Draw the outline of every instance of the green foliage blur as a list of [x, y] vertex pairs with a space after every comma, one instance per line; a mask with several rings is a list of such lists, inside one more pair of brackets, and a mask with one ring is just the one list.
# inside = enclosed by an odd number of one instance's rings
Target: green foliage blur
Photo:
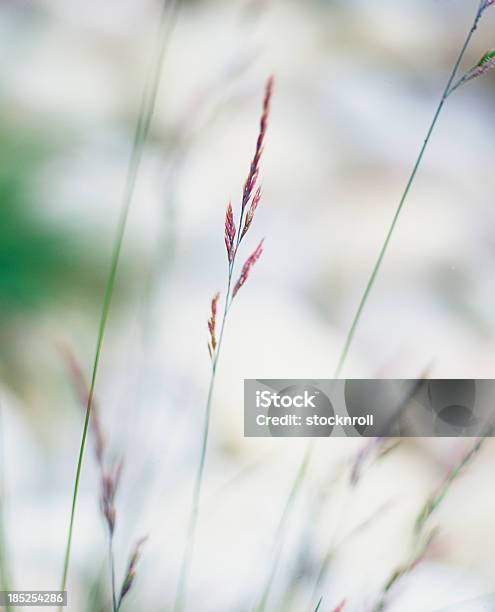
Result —
[[85, 287], [89, 290], [94, 290], [101, 280], [95, 268], [94, 256], [89, 257], [80, 237], [71, 236], [65, 228], [56, 226], [44, 219], [37, 207], [36, 197], [32, 190], [32, 179], [36, 172], [42, 153], [40, 146], [23, 138], [16, 139], [14, 134], [0, 133], [0, 319], [7, 319], [13, 314], [36, 310], [46, 306], [61, 296]]
[[59, 146], [43, 140], [40, 136], [34, 137], [23, 130], [11, 130], [0, 127], [0, 378], [19, 392], [28, 378], [25, 371], [33, 365], [31, 340], [40, 324], [52, 313], [58, 317], [70, 305], [71, 312], [97, 305], [102, 293], [106, 268], [105, 259], [94, 237], [85, 236], [61, 222], [52, 221], [43, 210], [43, 203], [35, 191], [41, 170], [52, 155], [61, 152], [53, 150]]

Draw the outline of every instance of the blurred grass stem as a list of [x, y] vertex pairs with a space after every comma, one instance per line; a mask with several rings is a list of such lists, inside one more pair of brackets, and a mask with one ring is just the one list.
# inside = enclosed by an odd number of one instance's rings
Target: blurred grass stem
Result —
[[145, 146], [154, 112], [166, 48], [175, 19], [176, 2], [164, 0], [159, 31], [159, 41], [156, 55], [153, 60], [142, 97], [137, 121], [120, 214], [117, 227], [103, 302], [97, 339], [83, 430], [76, 470], [66, 548], [60, 590], [65, 590], [67, 582], [79, 483], [90, 417], [102, 347], [112, 299], [128, 216], [134, 193], [138, 174]]
[[[4, 448], [5, 438], [3, 428], [3, 419], [2, 406], [0, 403], [0, 588], [7, 591], [10, 590], [10, 579], [8, 570], [5, 522], [5, 472], [4, 474], [5, 465]], [[7, 600], [5, 608], [6, 612], [11, 612], [12, 609]]]
[[479, 6], [472, 26], [468, 34], [455, 63], [440, 100], [412, 171], [392, 220], [390, 227], [380, 251], [376, 262], [361, 299], [345, 341], [334, 376], [335, 379], [340, 376], [356, 332], [358, 325], [386, 253], [400, 215], [414, 182], [432, 135], [450, 92], [451, 88], [467, 49], [477, 28], [483, 12], [483, 5]]
[[109, 552], [111, 581], [112, 601], [112, 608], [113, 612], [117, 612], [118, 610], [116, 592], [115, 564], [115, 561], [113, 547], [113, 534], [110, 534], [109, 539]]
[[173, 610], [177, 612], [184, 610], [188, 583], [197, 527], [207, 448], [208, 444], [211, 415], [211, 406], [218, 362], [220, 356], [226, 320], [231, 303], [230, 296], [231, 296], [232, 278], [238, 244], [238, 240], [233, 260], [229, 264], [227, 290], [217, 346], [213, 358], [205, 411], [199, 462], [194, 484], [191, 512], [179, 577]]
[[[458, 73], [462, 61], [473, 36], [477, 29], [484, 10], [483, 5], [479, 5], [472, 25], [461, 48], [441, 97], [413, 168], [393, 218], [387, 234], [353, 320], [332, 378], [338, 378], [341, 374], [363, 312], [386, 253], [400, 215], [414, 182], [433, 133], [445, 104], [451, 87]], [[314, 448], [314, 439], [308, 445], [290, 491], [275, 538], [275, 550], [274, 563], [271, 570], [259, 604], [256, 608], [256, 612], [264, 612], [280, 559], [284, 536], [291, 508], [304, 481]]]
[[419, 513], [414, 524], [413, 537], [413, 549], [410, 557], [405, 564], [393, 570], [390, 576], [380, 592], [378, 600], [371, 612], [382, 612], [386, 607], [389, 594], [393, 587], [406, 575], [410, 573], [425, 556], [436, 533], [436, 529], [431, 530], [425, 534], [427, 523], [430, 518], [444, 501], [454, 483], [464, 471], [474, 460], [482, 450], [488, 438], [494, 435], [494, 426], [490, 425], [465, 454], [462, 458], [449, 472], [440, 486], [433, 494], [429, 496]]
[[216, 342], [215, 335], [217, 304], [220, 294], [216, 294], [212, 301], [212, 313], [208, 323], [210, 338], [208, 347], [212, 361], [212, 367], [205, 411], [200, 457], [194, 485], [189, 523], [174, 605], [173, 612], [180, 612], [184, 610], [197, 526], [205, 463], [209, 435], [212, 399], [218, 362], [221, 351], [227, 315], [237, 292], [247, 279], [250, 268], [260, 256], [263, 240], [249, 257], [243, 267], [238, 281], [232, 289], [232, 277], [240, 244], [252, 220], [254, 212], [259, 202], [261, 190], [257, 183], [260, 161], [263, 150], [273, 88], [273, 77], [269, 77], [266, 83], [258, 136], [254, 155], [244, 187], [240, 208], [239, 224], [236, 232], [231, 202], [229, 202], [226, 213], [224, 238], [227, 251], [228, 265], [227, 286], [225, 301], [218, 342]]
[[314, 446], [314, 440], [311, 440], [308, 445], [291, 488], [283, 513], [278, 525], [274, 540], [272, 565], [262, 592], [260, 599], [255, 608], [255, 612], [264, 612], [266, 609], [271, 589], [278, 567], [283, 550], [284, 538], [288, 522], [300, 488], [305, 477]]

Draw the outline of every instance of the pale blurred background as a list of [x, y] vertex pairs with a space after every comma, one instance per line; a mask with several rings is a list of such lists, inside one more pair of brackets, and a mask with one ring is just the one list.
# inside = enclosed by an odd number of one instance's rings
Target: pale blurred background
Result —
[[[274, 531], [307, 441], [243, 438], [243, 378], [330, 378], [354, 313], [452, 65], [474, 17], [477, 0], [181, 0], [170, 33], [155, 114], [134, 197], [97, 388], [101, 417], [113, 457], [124, 456], [125, 468], [117, 499], [116, 570], [120, 582], [133, 541], [148, 534], [136, 582], [122, 610], [167, 611], [172, 606], [185, 534], [210, 369], [206, 345], [210, 298], [224, 288], [227, 269], [222, 229], [227, 201], [237, 206], [254, 149], [265, 79], [274, 73], [276, 82], [262, 171], [263, 199], [247, 239], [247, 251], [265, 236], [265, 251], [231, 312], [219, 367], [197, 542], [188, 595], [188, 611], [239, 612], [253, 609], [272, 564]], [[59, 585], [83, 412], [74, 394], [61, 347], [70, 346], [89, 377], [100, 309], [141, 95], [156, 42], [161, 3], [157, 0], [2, 0], [0, 7], [0, 420], [7, 563], [12, 585], [19, 589], [56, 589]], [[348, 377], [418, 377], [428, 366], [430, 377], [493, 377], [495, 220], [493, 161], [495, 157], [495, 81], [491, 75], [458, 91], [446, 105], [358, 330], [344, 373]], [[312, 591], [322, 558], [332, 550], [320, 612], [331, 612], [345, 597], [346, 611], [370, 611], [390, 573], [409, 556], [414, 519], [424, 501], [473, 442], [468, 440], [406, 440], [367, 470], [358, 487], [349, 494], [348, 466], [363, 440], [320, 440], [291, 524], [267, 610], [290, 612], [316, 608]], [[495, 610], [494, 522], [493, 447], [490, 441], [451, 491], [432, 521], [441, 531], [426, 559], [390, 593], [389, 611]], [[95, 612], [110, 609], [105, 529], [99, 509], [98, 479], [91, 440], [86, 453], [75, 528], [69, 587], [69, 610]], [[495, 8], [487, 12], [465, 59], [468, 69], [494, 44]]]

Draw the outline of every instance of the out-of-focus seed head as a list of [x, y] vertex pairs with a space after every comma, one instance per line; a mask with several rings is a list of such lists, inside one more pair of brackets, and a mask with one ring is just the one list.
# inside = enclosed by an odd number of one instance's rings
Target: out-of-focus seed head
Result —
[[130, 556], [125, 577], [122, 586], [119, 601], [119, 605], [129, 592], [133, 585], [136, 577], [136, 573], [137, 567], [141, 554], [141, 549], [143, 545], [146, 541], [148, 537], [142, 537], [136, 544]]
[[101, 480], [101, 508], [110, 534], [112, 535], [115, 529], [116, 515], [115, 502], [114, 504], [115, 497], [119, 484], [123, 467], [123, 463], [121, 460], [114, 469], [102, 473]]

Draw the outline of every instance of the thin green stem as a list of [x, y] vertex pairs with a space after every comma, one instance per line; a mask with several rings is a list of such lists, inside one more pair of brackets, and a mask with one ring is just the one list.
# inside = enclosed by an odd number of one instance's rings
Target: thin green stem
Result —
[[109, 532], [109, 552], [110, 574], [111, 583], [112, 599], [112, 606], [113, 612], [118, 612], [119, 607], [117, 604], [116, 589], [115, 566], [115, 561], [113, 547], [113, 534]]
[[323, 599], [323, 597], [321, 597], [315, 609], [314, 608], [314, 612], [318, 612], [321, 606]]
[[[473, 24], [470, 29], [452, 70], [415, 163], [395, 213], [390, 227], [370, 277], [346, 338], [343, 349], [333, 376], [334, 379], [339, 377], [345, 362], [363, 311], [387, 250], [399, 217], [415, 179], [434, 130], [448, 96], [452, 84], [456, 76], [467, 49], [476, 30], [483, 12], [482, 4], [477, 11]], [[313, 440], [308, 445], [284, 508], [281, 521], [276, 533], [275, 558], [260, 602], [255, 612], [263, 612], [279, 564], [281, 547], [289, 512], [298, 494], [309, 466], [313, 449]]]
[[229, 265], [227, 290], [225, 300], [225, 305], [222, 318], [218, 342], [213, 356], [211, 373], [205, 411], [199, 463], [195, 478], [189, 523], [179, 577], [173, 612], [182, 612], [185, 606], [187, 587], [195, 541], [199, 512], [199, 508], [203, 482], [205, 463], [209, 437], [212, 399], [216, 376], [217, 366], [221, 350], [227, 316], [231, 304], [230, 300], [232, 277], [235, 260], [235, 253], [232, 261]]
[[[90, 385], [83, 429], [78, 458], [73, 493], [63, 571], [60, 590], [65, 590], [67, 582], [71, 551], [75, 515], [80, 478], [87, 435], [104, 337], [112, 300], [129, 211], [135, 190], [136, 182], [145, 146], [154, 112], [166, 48], [175, 15], [175, 1], [169, 2], [164, 1], [159, 34], [160, 40], [156, 57], [152, 64], [141, 102], [128, 169], [122, 204], [117, 227], [101, 313]], [[168, 19], [169, 6], [173, 14]]]
[[333, 555], [337, 547], [336, 542], [341, 525], [346, 513], [347, 507], [352, 491], [347, 484], [345, 488], [340, 507], [340, 510], [337, 519], [334, 524], [333, 532], [325, 555], [318, 571], [313, 592], [313, 598], [320, 592], [329, 566]]
[[484, 446], [488, 438], [492, 436], [495, 428], [491, 423], [457, 465], [449, 472], [438, 490], [427, 499], [416, 519], [413, 532], [413, 549], [409, 559], [404, 565], [397, 568], [393, 571], [380, 592], [378, 600], [374, 607], [372, 612], [380, 612], [385, 609], [388, 595], [391, 590], [401, 578], [412, 571], [423, 557], [429, 546], [435, 534], [434, 528], [424, 537], [425, 526], [432, 515], [444, 501], [453, 484], [467, 467], [473, 462]]
[[426, 525], [430, 518], [444, 501], [452, 486], [462, 473], [473, 461], [483, 448], [488, 438], [492, 436], [495, 430], [495, 426], [491, 421], [484, 429], [481, 435], [460, 461], [449, 471], [441, 485], [434, 493], [427, 498], [415, 521], [413, 532], [413, 551], [409, 560], [405, 565], [395, 569], [383, 587], [373, 612], [380, 612], [385, 609], [388, 593], [403, 576], [412, 571], [427, 550], [435, 534], [435, 528], [424, 538], [423, 537]]
[[291, 487], [287, 501], [274, 538], [274, 548], [272, 564], [259, 601], [254, 608], [255, 612], [264, 612], [266, 608], [271, 589], [279, 564], [283, 548], [283, 536], [287, 528], [287, 524], [297, 497], [299, 489], [305, 477], [314, 446], [314, 440], [311, 440], [306, 449], [294, 481]]
[[173, 611], [182, 612], [185, 606], [187, 588], [196, 534], [206, 455], [208, 445], [211, 414], [211, 405], [216, 376], [217, 367], [222, 345], [225, 326], [228, 312], [232, 304], [232, 278], [238, 251], [242, 238], [242, 229], [246, 206], [249, 199], [243, 194], [240, 209], [239, 222], [235, 247], [229, 260], [227, 289], [226, 293], [224, 310], [221, 324], [218, 342], [212, 358], [212, 367], [205, 412], [200, 457], [194, 485], [190, 519], [178, 582]]
[[391, 224], [364, 292], [353, 320], [345, 341], [334, 376], [337, 379], [340, 375], [346, 360], [360, 320], [365, 307], [386, 253], [400, 215], [414, 182], [434, 130], [440, 116], [461, 63], [466, 51], [475, 32], [482, 14], [482, 10], [478, 9], [475, 19], [458, 56], [448, 80], [419, 153], [408, 181], [392, 220]]
[[[0, 403], [0, 588], [6, 591], [10, 590], [10, 581], [7, 560], [7, 552], [5, 524], [5, 493], [6, 489], [5, 484], [5, 476], [4, 471], [5, 467], [4, 446], [4, 439], [2, 406]], [[11, 612], [12, 609], [7, 599], [5, 608], [6, 612]]]
[[384, 586], [378, 600], [370, 612], [382, 612], [386, 609], [388, 594], [398, 581], [413, 571], [424, 558], [428, 551], [437, 534], [436, 530], [432, 530], [422, 541], [415, 541], [415, 549], [405, 564], [394, 570]]
[[417, 518], [414, 529], [415, 535], [420, 535], [427, 521], [442, 503], [449, 491], [452, 485], [457, 479], [463, 471], [473, 460], [481, 450], [486, 442], [488, 436], [493, 435], [494, 429], [492, 425], [477, 441], [458, 464], [451, 470], [438, 490], [431, 496], [427, 500]]

